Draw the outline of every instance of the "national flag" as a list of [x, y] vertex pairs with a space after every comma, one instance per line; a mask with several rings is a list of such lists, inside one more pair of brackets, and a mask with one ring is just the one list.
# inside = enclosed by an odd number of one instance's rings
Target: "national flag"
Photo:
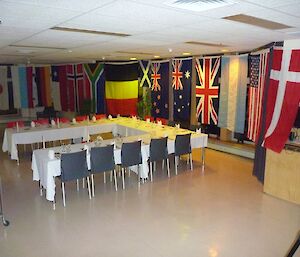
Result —
[[247, 122], [247, 138], [257, 143], [258, 135], [260, 130], [260, 126], [262, 111], [262, 101], [265, 83], [267, 62], [268, 60], [269, 49], [266, 49], [257, 54], [253, 54], [249, 55], [249, 77], [250, 81], [248, 89], [248, 96], [247, 107], [248, 111]]
[[14, 105], [13, 88], [13, 84], [12, 77], [11, 66], [7, 66], [7, 84], [8, 90], [9, 106], [9, 110], [10, 110], [14, 109]]
[[221, 57], [203, 57], [205, 58], [196, 59], [196, 69], [197, 73], [196, 82], [196, 90], [197, 106], [196, 113], [198, 121], [203, 124], [212, 124], [217, 125], [218, 121], [218, 98], [219, 86], [220, 70], [220, 65]]
[[68, 91], [68, 109], [71, 111], [78, 111], [82, 108], [84, 99], [91, 95], [89, 91], [88, 93], [84, 85], [83, 67], [81, 63], [77, 65], [67, 65], [67, 69]]
[[67, 66], [65, 65], [59, 65], [57, 66], [51, 66], [51, 82], [52, 86], [51, 87], [54, 92], [52, 90], [52, 94], [53, 102], [55, 110], [69, 111], [69, 109], [68, 102], [69, 104], [68, 95], [68, 91], [67, 70]]
[[60, 90], [60, 69], [61, 66], [51, 66], [51, 94], [53, 101], [53, 105], [54, 109], [58, 111], [62, 111], [61, 97], [60, 92], [61, 88]]
[[92, 102], [91, 111], [95, 113], [104, 113], [104, 105], [105, 107], [104, 99], [105, 89], [104, 68], [103, 64], [97, 63], [93, 63], [89, 64], [84, 64], [84, 74], [85, 82], [86, 86], [90, 88], [89, 90], [91, 93], [91, 98]]
[[173, 70], [172, 74], [173, 80], [172, 85], [173, 89], [174, 105], [174, 110], [173, 117], [175, 121], [188, 121], [190, 118], [190, 110], [191, 88], [191, 79], [192, 63], [192, 59], [176, 59], [172, 61]]
[[43, 67], [36, 67], [35, 70], [35, 80], [37, 88], [38, 96], [38, 105], [40, 106], [44, 106], [48, 107], [52, 105], [51, 90], [51, 78], [50, 76], [51, 68], [50, 66], [47, 66]]
[[105, 64], [104, 68], [105, 72], [105, 76], [106, 80], [105, 85], [106, 107], [107, 107], [106, 113], [113, 115], [137, 115], [138, 89], [138, 63], [131, 63], [127, 64]]
[[263, 146], [274, 151], [279, 153], [283, 149], [295, 120], [300, 102], [300, 49], [290, 49], [287, 48], [283, 49], [274, 49], [273, 52], [271, 68], [268, 91], [267, 93], [268, 97], [266, 115], [266, 132], [264, 138]]
[[20, 85], [19, 68], [18, 66], [12, 66], [11, 69], [12, 80], [13, 86], [14, 105], [14, 108], [18, 109], [21, 108], [21, 98]]
[[151, 112], [153, 117], [163, 118], [168, 119], [169, 115], [169, 108], [168, 104], [169, 100], [169, 61], [164, 61], [166, 62], [153, 62], [151, 65], [151, 72], [152, 70], [151, 77], [152, 82], [151, 91], [152, 89], [151, 94], [152, 108]]
[[0, 66], [0, 110], [9, 110], [9, 98], [8, 93], [7, 76], [7, 66]]
[[142, 75], [141, 77], [140, 84], [139, 82], [140, 87], [147, 87], [151, 88], [151, 82], [150, 78], [151, 74], [151, 61], [147, 61], [141, 60], [143, 61], [139, 61], [141, 74]]
[[235, 56], [223, 56], [221, 65], [222, 65], [219, 107], [219, 116], [218, 127], [225, 128], [231, 131], [243, 134], [244, 132], [246, 105], [247, 84], [248, 64], [248, 54], [243, 55]]

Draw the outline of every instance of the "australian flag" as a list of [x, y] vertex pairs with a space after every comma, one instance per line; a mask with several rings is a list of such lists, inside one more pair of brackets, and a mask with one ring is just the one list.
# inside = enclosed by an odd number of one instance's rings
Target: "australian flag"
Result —
[[152, 110], [151, 112], [153, 117], [163, 118], [168, 119], [169, 115], [169, 108], [168, 104], [169, 98], [169, 61], [165, 62], [153, 62], [151, 65], [151, 81], [152, 83], [151, 88], [151, 92]]
[[191, 89], [191, 79], [192, 63], [192, 59], [174, 59], [172, 62], [173, 71], [172, 72], [172, 77], [173, 79], [172, 84], [174, 100], [174, 121], [189, 121], [190, 117], [190, 111]]

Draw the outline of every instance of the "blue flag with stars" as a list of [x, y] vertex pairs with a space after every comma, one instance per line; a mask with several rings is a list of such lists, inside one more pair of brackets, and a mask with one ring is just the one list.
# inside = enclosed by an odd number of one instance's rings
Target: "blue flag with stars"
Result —
[[173, 115], [174, 121], [189, 121], [190, 117], [190, 112], [191, 90], [191, 79], [192, 63], [192, 59], [174, 59], [172, 62], [172, 83], [174, 102], [174, 110]]
[[169, 61], [164, 61], [166, 62], [153, 62], [151, 65], [151, 96], [152, 108], [151, 113], [153, 117], [158, 118], [163, 118], [168, 119], [169, 115], [169, 108], [168, 104], [169, 100]]

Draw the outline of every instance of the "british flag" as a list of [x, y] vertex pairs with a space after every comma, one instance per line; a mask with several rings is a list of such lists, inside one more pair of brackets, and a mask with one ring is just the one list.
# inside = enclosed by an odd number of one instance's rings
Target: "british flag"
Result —
[[152, 87], [152, 91], [160, 91], [161, 89], [161, 87], [158, 81], [159, 79], [160, 81], [161, 77], [160, 73], [158, 73], [160, 68], [160, 63], [153, 63], [152, 66], [152, 70], [151, 79], [153, 80]]
[[173, 68], [172, 77], [173, 77], [172, 86], [175, 90], [183, 89], [182, 81], [181, 80], [183, 77], [183, 72], [181, 70], [182, 64], [182, 60], [173, 60], [172, 63]]
[[219, 87], [220, 67], [220, 63], [221, 57], [204, 57], [206, 58], [197, 59], [196, 62], [197, 79], [196, 88], [196, 96], [198, 101], [197, 106], [196, 112], [197, 118], [202, 124], [212, 124], [217, 125], [218, 121], [218, 104], [217, 100], [218, 100]]

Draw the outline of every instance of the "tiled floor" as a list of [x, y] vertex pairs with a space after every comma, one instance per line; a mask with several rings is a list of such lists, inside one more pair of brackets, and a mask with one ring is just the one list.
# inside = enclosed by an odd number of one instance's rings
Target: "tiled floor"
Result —
[[[155, 173], [154, 182], [145, 184], [138, 190], [135, 176], [131, 176], [127, 181], [127, 190], [115, 192], [111, 183], [104, 185], [102, 176], [97, 177], [96, 198], [89, 200], [86, 191], [76, 192], [75, 185], [67, 186], [67, 208], [62, 207], [60, 186], [57, 180], [57, 209], [53, 212], [52, 205], [39, 195], [38, 183], [32, 181], [31, 163], [28, 157], [22, 159], [20, 166], [9, 160], [7, 154], [1, 152], [0, 172], [4, 186], [5, 214], [11, 225], [6, 228], [0, 225], [0, 257], [45, 257], [49, 256], [116, 257], [195, 257], [215, 256], [230, 257], [282, 257], [287, 251], [300, 228], [300, 206], [277, 199], [262, 193], [262, 187], [252, 175], [252, 161], [231, 155], [207, 149], [205, 172], [201, 171], [199, 150], [194, 152], [194, 172], [187, 171], [185, 162], [181, 162], [179, 175], [174, 177], [174, 171], [170, 180], [160, 169]], [[294, 256], [300, 256], [300, 251]]]

